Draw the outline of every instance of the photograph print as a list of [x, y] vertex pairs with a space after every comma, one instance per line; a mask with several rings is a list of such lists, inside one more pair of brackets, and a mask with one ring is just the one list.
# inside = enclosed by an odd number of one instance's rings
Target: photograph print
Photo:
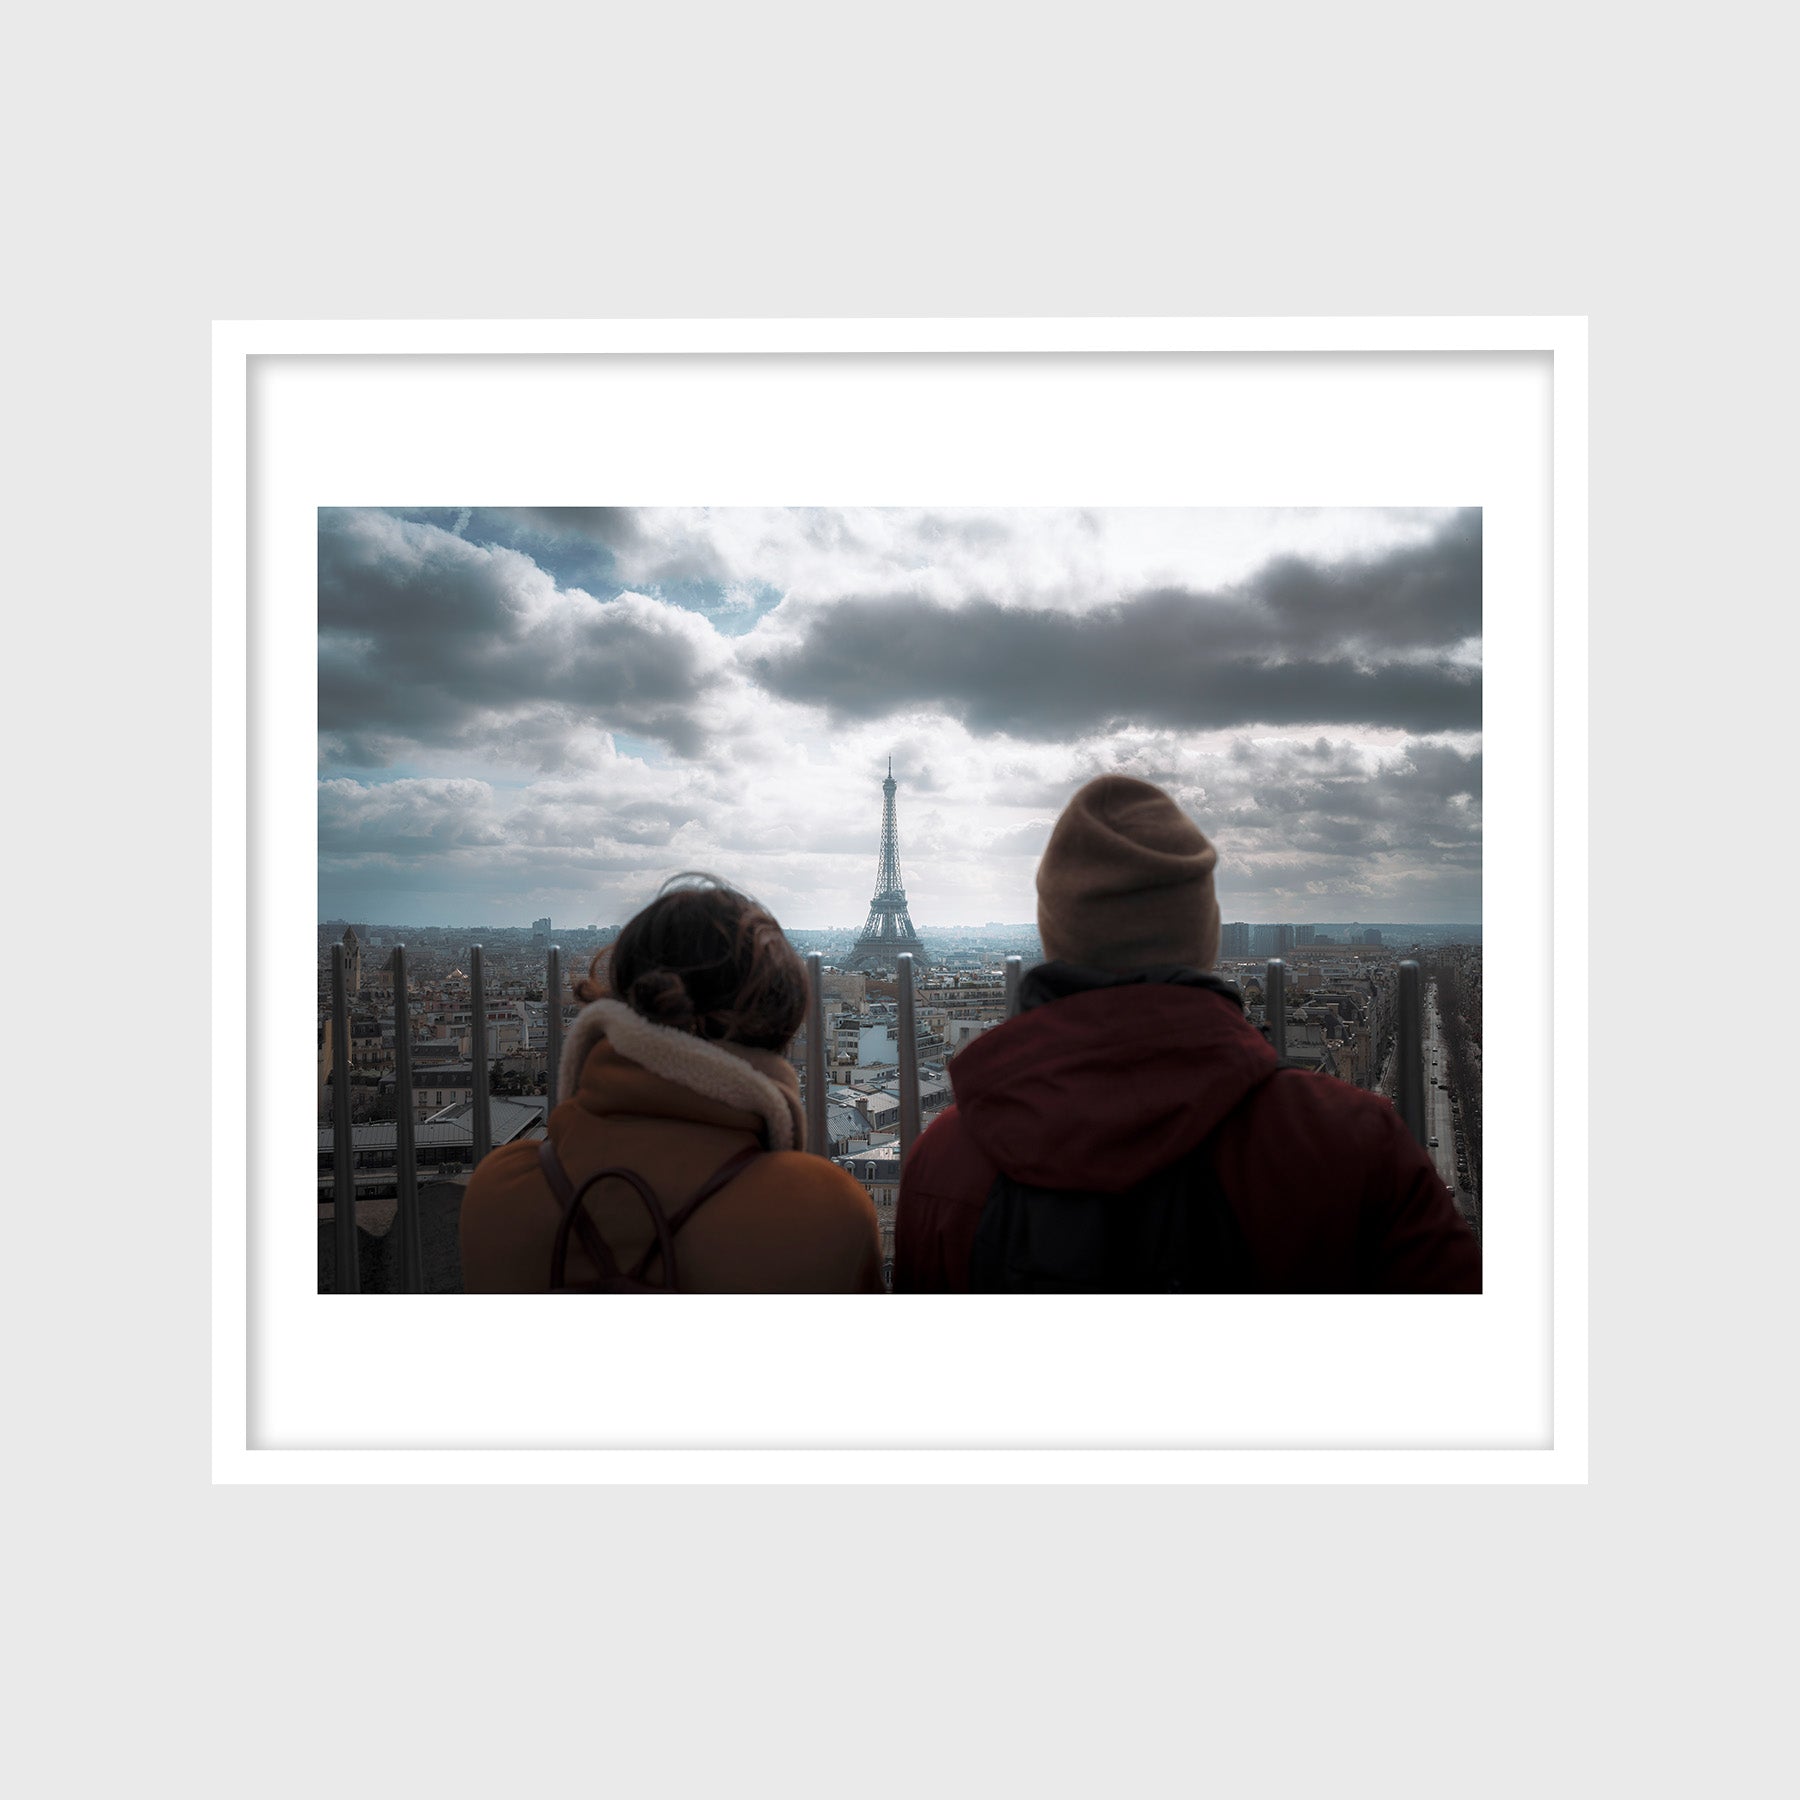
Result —
[[664, 508], [438, 506], [318, 511], [318, 1286], [320, 1293], [1481, 1293], [1482, 1286], [1482, 515], [1478, 509]]

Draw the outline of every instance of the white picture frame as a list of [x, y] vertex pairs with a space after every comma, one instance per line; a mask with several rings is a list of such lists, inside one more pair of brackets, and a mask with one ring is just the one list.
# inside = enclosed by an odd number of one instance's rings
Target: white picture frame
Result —
[[[1580, 319], [1348, 319], [495, 322], [218, 322], [213, 345], [213, 1474], [219, 1482], [1585, 1482], [1587, 1467], [1587, 869], [1586, 322]], [[293, 660], [312, 630], [304, 542], [320, 504], [830, 504], [962, 500], [1004, 504], [1481, 504], [1490, 572], [1484, 692], [1488, 709], [1486, 942], [1507, 956], [1508, 980], [1489, 985], [1489, 1288], [1478, 1300], [1266, 1297], [1154, 1317], [1081, 1301], [1092, 1337], [976, 1299], [711, 1298], [702, 1309], [577, 1309], [528, 1300], [320, 1297], [278, 1196], [298, 1058], [284, 955], [310, 998], [312, 970], [292, 939], [306, 864], [312, 663]], [[626, 443], [592, 440], [594, 394], [630, 425]], [[1505, 1183], [1526, 1226], [1507, 1239]]]

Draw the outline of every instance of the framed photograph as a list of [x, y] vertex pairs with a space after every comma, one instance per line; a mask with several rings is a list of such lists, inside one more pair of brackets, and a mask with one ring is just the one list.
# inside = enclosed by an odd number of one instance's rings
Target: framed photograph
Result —
[[[1586, 1480], [1586, 325], [1571, 319], [219, 323], [214, 332], [214, 1474], [220, 1481], [1579, 1482]], [[1272, 1215], [1247, 1233], [1267, 1291], [1190, 1291], [1164, 1274], [1095, 1291], [969, 1292], [973, 1225], [894, 1226], [898, 1165], [963, 1130], [972, 1180], [1126, 1189], [1126, 1146], [1154, 1173], [1180, 1071], [1142, 1012], [1046, 1094], [1015, 1055], [998, 1138], [982, 1136], [971, 1081], [1072, 967], [1085, 1005], [1148, 966], [1182, 1006], [1202, 987], [1257, 1056], [1305, 1069], [1308, 1093], [1407, 1146], [1457, 1240], [1440, 1256], [1415, 1208], [1379, 1246], [1352, 1242], [1364, 1292]], [[672, 1303], [524, 1292], [513, 1263], [612, 1256], [470, 1175], [476, 1163], [537, 1181], [548, 1113], [593, 1074], [611, 1006], [618, 1055], [693, 1092], [707, 1132], [746, 1108], [768, 1151], [812, 1150], [822, 1189], [874, 1218], [831, 1273], [796, 1252], [752, 1292], [686, 1292]], [[752, 895], [793, 957], [814, 956], [810, 1011], [727, 1031], [737, 1003], [648, 962], [625, 1006], [626, 924], [693, 870]], [[1183, 883], [1177, 908], [1121, 913], [1080, 832], [1117, 829], [1129, 805], [1150, 881]], [[1300, 1203], [1344, 1175], [1310, 1142], [1269, 1178]], [[1110, 1110], [1116, 1126], [1089, 1169], [1058, 1121]], [[688, 1239], [700, 1289], [724, 1210]], [[304, 1128], [318, 1143], [309, 1189], [294, 1144]]]

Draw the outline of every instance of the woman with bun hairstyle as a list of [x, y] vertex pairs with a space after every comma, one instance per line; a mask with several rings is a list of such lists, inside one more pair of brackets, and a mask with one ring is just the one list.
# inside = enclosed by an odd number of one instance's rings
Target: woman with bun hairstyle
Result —
[[751, 899], [707, 875], [673, 877], [573, 986], [584, 1006], [568, 1030], [546, 1140], [521, 1140], [492, 1151], [471, 1176], [459, 1219], [463, 1280], [469, 1292], [626, 1291], [668, 1288], [671, 1260], [680, 1292], [882, 1292], [880, 1234], [872, 1201], [845, 1169], [806, 1150], [797, 1076], [784, 1053], [803, 1020], [807, 997], [805, 970], [771, 914]]

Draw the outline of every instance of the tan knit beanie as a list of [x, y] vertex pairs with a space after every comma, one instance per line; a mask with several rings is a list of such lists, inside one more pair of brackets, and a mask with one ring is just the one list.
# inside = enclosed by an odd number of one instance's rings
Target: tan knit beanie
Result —
[[1046, 958], [1118, 972], [1169, 964], [1211, 969], [1219, 954], [1220, 914], [1213, 879], [1217, 850], [1165, 792], [1150, 783], [1110, 774], [1091, 781], [1076, 793], [1059, 817], [1037, 871], [1039, 933]]

